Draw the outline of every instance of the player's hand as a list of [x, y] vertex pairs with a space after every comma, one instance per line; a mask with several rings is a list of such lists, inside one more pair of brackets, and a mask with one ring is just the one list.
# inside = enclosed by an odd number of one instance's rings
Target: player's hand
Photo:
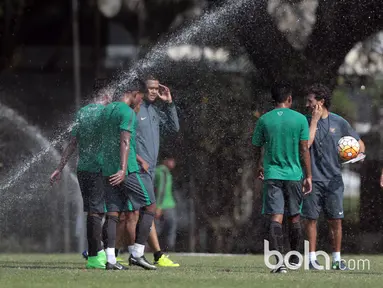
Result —
[[[360, 155], [361, 156], [366, 154], [364, 152], [360, 152], [358, 156]], [[366, 158], [362, 159], [361, 158], [360, 162], [363, 163], [365, 159]]]
[[140, 111], [140, 107], [141, 103], [140, 103], [135, 106], [134, 111], [136, 114]]
[[263, 167], [259, 167], [257, 171], [257, 178], [261, 180], [264, 180], [264, 169]]
[[303, 182], [303, 189], [302, 191], [304, 195], [306, 195], [310, 193], [311, 193], [312, 189], [312, 178], [305, 178]]
[[52, 186], [55, 182], [56, 182], [60, 180], [61, 176], [61, 171], [57, 169], [52, 173], [52, 175], [50, 177], [50, 182]]
[[160, 90], [160, 92], [158, 92], [158, 97], [162, 100], [168, 103], [172, 103], [172, 97], [169, 88], [161, 84], [159, 84]]
[[312, 113], [312, 120], [319, 121], [322, 116], [323, 111], [322, 106], [318, 105], [315, 105], [315, 107]]
[[110, 176], [109, 179], [111, 185], [114, 186], [118, 185], [124, 181], [126, 173], [127, 172], [123, 170], [119, 170], [117, 173]]
[[145, 161], [144, 160], [141, 164], [142, 169], [146, 172], [148, 173], [149, 169], [149, 164]]
[[382, 172], [380, 180], [380, 185], [382, 189], [383, 187], [383, 172]]
[[162, 215], [162, 210], [161, 209], [156, 209], [155, 218], [156, 219], [160, 219]]

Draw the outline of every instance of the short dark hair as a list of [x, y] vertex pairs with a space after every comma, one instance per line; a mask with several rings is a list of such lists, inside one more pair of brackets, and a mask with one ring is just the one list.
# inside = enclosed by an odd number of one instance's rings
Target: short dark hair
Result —
[[148, 81], [159, 81], [159, 78], [152, 74], [149, 74], [145, 76], [145, 82]]
[[126, 89], [126, 92], [131, 91], [138, 91], [142, 93], [145, 93], [146, 89], [146, 85], [145, 84], [141, 79], [137, 78], [133, 80], [132, 83], [129, 84]]
[[138, 91], [142, 93], [145, 93], [146, 89], [145, 83], [140, 79], [137, 78], [132, 81], [126, 84], [127, 83], [123, 84], [117, 86], [113, 95], [114, 99], [120, 99], [124, 94], [129, 92]]
[[329, 109], [331, 105], [331, 101], [332, 95], [331, 90], [326, 86], [320, 83], [316, 83], [306, 89], [306, 95], [308, 95], [313, 94], [315, 98], [317, 101], [324, 100], [324, 106], [328, 109]]
[[170, 159], [175, 159], [175, 158], [171, 152], [167, 151], [162, 151], [161, 155], [163, 160], [164, 161]]
[[288, 97], [292, 95], [292, 90], [291, 86], [287, 83], [278, 83], [280, 84], [275, 84], [271, 89], [271, 94], [273, 101], [277, 103], [277, 104], [282, 103], [286, 101]]

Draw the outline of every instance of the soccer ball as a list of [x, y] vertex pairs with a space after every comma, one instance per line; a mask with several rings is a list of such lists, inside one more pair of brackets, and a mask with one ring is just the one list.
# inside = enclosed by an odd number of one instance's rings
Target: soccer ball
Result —
[[346, 136], [341, 138], [338, 142], [338, 149], [339, 155], [342, 160], [347, 161], [352, 159], [358, 156], [360, 147], [359, 142], [354, 138], [350, 136]]

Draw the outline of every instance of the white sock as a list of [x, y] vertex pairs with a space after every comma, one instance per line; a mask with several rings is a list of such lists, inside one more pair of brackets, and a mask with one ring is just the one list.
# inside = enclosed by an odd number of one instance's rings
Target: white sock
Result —
[[309, 252], [309, 258], [310, 262], [315, 262], [317, 260], [316, 253], [317, 252]]
[[132, 254], [134, 249], [134, 245], [130, 245], [129, 244], [128, 249], [129, 254]]
[[142, 257], [144, 255], [145, 245], [143, 245], [135, 243], [134, 246], [132, 253], [133, 257]]
[[116, 262], [115, 252], [115, 248], [107, 248], [106, 251], [107, 258], [107, 262], [109, 262], [111, 264], [116, 264], [117, 260]]
[[333, 251], [332, 256], [334, 262], [341, 261], [341, 257], [340, 252], [334, 252]]

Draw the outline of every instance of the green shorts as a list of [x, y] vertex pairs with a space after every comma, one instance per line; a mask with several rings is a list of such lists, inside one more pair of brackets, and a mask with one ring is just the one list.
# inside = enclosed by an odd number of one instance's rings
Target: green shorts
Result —
[[107, 212], [119, 212], [134, 211], [138, 210], [143, 207], [148, 206], [155, 203], [149, 196], [146, 188], [140, 176], [140, 174], [135, 172], [127, 175], [124, 181], [120, 185], [116, 186], [110, 185], [109, 181], [109, 177], [104, 177], [104, 182], [106, 193], [106, 206]]

